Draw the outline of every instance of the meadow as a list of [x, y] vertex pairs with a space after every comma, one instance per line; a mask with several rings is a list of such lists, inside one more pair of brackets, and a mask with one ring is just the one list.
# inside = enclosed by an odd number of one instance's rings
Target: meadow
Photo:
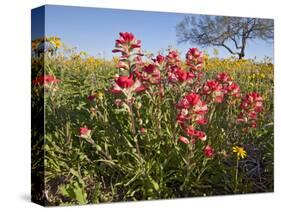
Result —
[[273, 108], [274, 66], [270, 58], [266, 58], [262, 61], [244, 59], [211, 57], [196, 48], [191, 48], [181, 53], [174, 49], [154, 55], [144, 53], [141, 48], [141, 42], [131, 33], [124, 32], [111, 44], [116, 55], [112, 60], [93, 57], [84, 52], [78, 52], [73, 48], [67, 48], [58, 37], [40, 38], [32, 42], [32, 110], [45, 117], [36, 117], [44, 122], [44, 126], [34, 126], [32, 132], [32, 167], [33, 183], [34, 198], [43, 201], [47, 205], [64, 205], [159, 199], [268, 192], [274, 192], [274, 131]]

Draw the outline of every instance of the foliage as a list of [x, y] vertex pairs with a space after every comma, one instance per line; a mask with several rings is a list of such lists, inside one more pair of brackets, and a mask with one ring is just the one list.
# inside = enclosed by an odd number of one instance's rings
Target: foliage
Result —
[[199, 17], [185, 17], [177, 26], [177, 35], [179, 39], [179, 42], [185, 42], [189, 41], [195, 45], [208, 46], [212, 45], [222, 47], [226, 49], [230, 53], [233, 55], [237, 55], [241, 60], [245, 55], [245, 51], [248, 41], [254, 39], [259, 39], [268, 41], [273, 39], [274, 35], [274, 24], [273, 20], [269, 19], [246, 18], [236, 17], [214, 16], [201, 16]]

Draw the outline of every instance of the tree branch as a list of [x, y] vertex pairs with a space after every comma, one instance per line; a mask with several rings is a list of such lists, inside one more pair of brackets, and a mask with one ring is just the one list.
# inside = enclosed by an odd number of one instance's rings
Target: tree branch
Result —
[[234, 37], [230, 37], [230, 39], [234, 42], [236, 49], [241, 49], [243, 47], [239, 46], [238, 45], [238, 44], [235, 38]]
[[234, 50], [230, 50], [232, 49], [225, 44], [226, 43], [223, 43], [219, 44], [219, 45], [227, 49], [231, 54], [235, 55], [239, 55], [239, 53], [237, 52], [232, 51]]

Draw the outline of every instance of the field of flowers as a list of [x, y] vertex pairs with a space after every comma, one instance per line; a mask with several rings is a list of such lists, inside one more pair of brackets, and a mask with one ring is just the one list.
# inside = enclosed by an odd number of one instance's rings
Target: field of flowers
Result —
[[[141, 41], [136, 39], [132, 33], [123, 32], [115, 43], [116, 57], [111, 61], [88, 56], [86, 52], [78, 52], [73, 49], [65, 47], [60, 39], [55, 37], [37, 39], [32, 42], [32, 103], [33, 117], [32, 144], [33, 198], [47, 205], [62, 205], [158, 199], [267, 192], [273, 192], [273, 149], [274, 145], [273, 132], [273, 63], [267, 58], [263, 61], [211, 58], [196, 48], [191, 48], [181, 55], [176, 49], [170, 49], [157, 55], [144, 54], [141, 48]], [[44, 126], [40, 125], [40, 121], [44, 122]], [[185, 60], [180, 59], [185, 54]]]

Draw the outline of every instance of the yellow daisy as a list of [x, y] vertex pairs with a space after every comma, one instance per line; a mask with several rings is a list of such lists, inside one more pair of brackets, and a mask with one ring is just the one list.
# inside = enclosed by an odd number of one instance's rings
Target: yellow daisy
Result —
[[236, 146], [234, 147], [233, 148], [233, 152], [237, 154], [238, 159], [240, 159], [240, 156], [243, 160], [247, 155], [247, 152], [245, 151], [243, 147], [240, 147]]

